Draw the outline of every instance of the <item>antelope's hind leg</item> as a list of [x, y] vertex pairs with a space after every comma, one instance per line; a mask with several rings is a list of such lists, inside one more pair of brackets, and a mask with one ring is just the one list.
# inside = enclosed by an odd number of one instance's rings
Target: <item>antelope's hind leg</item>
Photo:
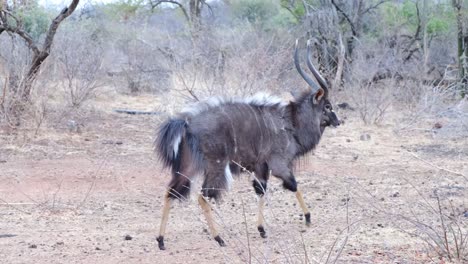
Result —
[[159, 236], [156, 238], [160, 250], [165, 250], [164, 237], [168, 220], [170, 208], [172, 203], [175, 199], [182, 201], [186, 201], [190, 193], [191, 186], [191, 182], [190, 178], [185, 175], [193, 175], [194, 173], [189, 169], [182, 170], [183, 173], [177, 172], [173, 172], [173, 176], [169, 184], [168, 190], [164, 196], [164, 203], [162, 213]]
[[158, 246], [160, 250], [165, 250], [164, 239], [169, 213], [172, 201], [172, 200], [168, 191], [165, 196], [163, 209], [162, 213], [162, 217], [160, 227], [159, 235], [156, 239], [158, 243]]
[[211, 205], [208, 202], [205, 197], [201, 194], [198, 197], [198, 201], [202, 209], [210, 230], [210, 232], [213, 237], [218, 243], [222, 247], [226, 246], [224, 240], [220, 237], [219, 233], [216, 228], [215, 225], [211, 211], [212, 211]]

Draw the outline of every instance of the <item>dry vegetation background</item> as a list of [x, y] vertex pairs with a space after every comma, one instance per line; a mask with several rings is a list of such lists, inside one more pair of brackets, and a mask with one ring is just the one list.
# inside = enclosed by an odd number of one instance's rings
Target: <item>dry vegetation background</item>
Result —
[[[388, 1], [337, 0], [277, 1], [256, 0], [206, 1], [179, 1], [180, 5], [164, 3], [168, 1], [119, 1], [109, 4], [80, 3], [75, 11], [59, 25], [49, 54], [31, 80], [28, 74], [35, 54], [19, 29], [40, 47], [46, 42], [49, 25], [63, 7], [41, 6], [32, 1], [3, 1], [0, 8], [0, 259], [6, 263], [310, 263], [468, 263], [468, 104], [466, 91], [467, 17], [468, 4], [464, 1], [420, 0]], [[166, 237], [167, 251], [158, 251], [155, 239], [158, 231], [163, 195], [169, 176], [160, 166], [152, 150], [154, 131], [159, 123], [188, 104], [214, 96], [248, 96], [258, 91], [266, 91], [288, 100], [307, 87], [295, 70], [292, 61], [293, 45], [296, 38], [313, 40], [314, 59], [332, 87], [331, 96], [343, 125], [336, 129], [328, 129], [316, 151], [298, 163], [296, 175], [312, 214], [312, 225], [307, 229], [293, 194], [282, 190], [280, 181], [272, 180], [267, 196], [266, 219], [268, 239], [261, 239], [256, 230], [257, 201], [248, 175], [240, 176], [221, 204], [215, 206], [216, 221], [229, 247], [221, 248], [210, 238], [201, 210], [194, 200], [173, 205]], [[18, 30], [3, 30], [7, 22]]]

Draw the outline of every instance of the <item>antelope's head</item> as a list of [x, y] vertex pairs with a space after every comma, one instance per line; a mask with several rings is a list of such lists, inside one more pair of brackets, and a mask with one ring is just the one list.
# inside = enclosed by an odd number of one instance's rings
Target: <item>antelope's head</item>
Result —
[[298, 51], [298, 40], [296, 40], [294, 59], [295, 65], [297, 70], [302, 77], [308, 84], [310, 88], [308, 103], [310, 103], [314, 113], [320, 116], [320, 127], [322, 132], [326, 127], [331, 126], [335, 127], [340, 125], [340, 122], [337, 116], [333, 110], [333, 107], [328, 97], [329, 90], [327, 83], [314, 66], [311, 60], [311, 46], [310, 39], [307, 43], [307, 65], [310, 70], [317, 81], [316, 83], [308, 74], [306, 74], [300, 65]]

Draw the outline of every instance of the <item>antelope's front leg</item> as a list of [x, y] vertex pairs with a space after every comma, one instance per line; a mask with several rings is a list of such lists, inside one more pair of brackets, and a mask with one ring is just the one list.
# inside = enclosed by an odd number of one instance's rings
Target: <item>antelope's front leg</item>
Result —
[[262, 181], [258, 179], [254, 179], [253, 182], [253, 186], [256, 193], [259, 198], [258, 207], [258, 211], [257, 228], [262, 238], [266, 238], [267, 237], [266, 232], [264, 226], [264, 216], [263, 212], [265, 201], [265, 197], [267, 185], [267, 183]]
[[304, 201], [302, 193], [297, 187], [297, 183], [295, 178], [289, 167], [290, 166], [276, 166], [272, 171], [273, 175], [283, 180], [283, 187], [286, 189], [291, 191], [295, 193], [297, 199], [306, 219], [306, 225], [309, 226], [311, 222], [310, 217], [311, 219], [310, 213]]
[[266, 238], [267, 237], [264, 225], [264, 221], [265, 221], [263, 212], [265, 203], [265, 198], [267, 187], [267, 182], [269, 178], [269, 174], [268, 165], [265, 163], [258, 165], [255, 172], [256, 176], [253, 181], [253, 186], [256, 193], [259, 198], [258, 205], [258, 211], [257, 228], [262, 238]]
[[307, 227], [308, 226], [310, 226], [311, 222], [311, 217], [310, 212], [307, 206], [304, 201], [302, 193], [300, 190], [297, 190], [295, 194], [296, 194], [296, 197], [303, 212], [305, 217]]

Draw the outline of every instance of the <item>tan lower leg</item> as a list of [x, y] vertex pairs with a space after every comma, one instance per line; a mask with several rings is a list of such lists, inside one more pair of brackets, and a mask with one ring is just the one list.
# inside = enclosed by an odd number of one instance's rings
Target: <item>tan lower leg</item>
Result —
[[156, 239], [158, 241], [158, 245], [160, 250], [165, 250], [164, 239], [164, 237], [166, 229], [167, 222], [171, 204], [171, 200], [168, 193], [166, 193], [164, 203], [163, 209], [159, 235]]
[[301, 191], [297, 190], [296, 193], [296, 197], [303, 212], [305, 216], [306, 220], [306, 224], [309, 225], [311, 221], [310, 220], [310, 214], [309, 210], [306, 205], [304, 201], [303, 196]]
[[260, 198], [258, 206], [258, 214], [257, 227], [261, 237], [264, 238], [268, 237], [267, 236], [263, 225], [264, 223], [264, 216], [263, 212], [265, 200], [264, 196], [262, 195]]
[[264, 221], [264, 217], [263, 212], [265, 200], [264, 196], [260, 196], [258, 207], [259, 212], [258, 213], [257, 226], [263, 226]]
[[159, 236], [164, 237], [169, 214], [171, 203], [171, 201], [168, 195], [166, 194], [165, 196], [164, 205], [163, 209], [161, 222]]
[[217, 237], [219, 234], [215, 227], [213, 218], [211, 212], [211, 207], [203, 195], [200, 194], [198, 197], [198, 201], [202, 209], [209, 226], [210, 232], [213, 237]]

